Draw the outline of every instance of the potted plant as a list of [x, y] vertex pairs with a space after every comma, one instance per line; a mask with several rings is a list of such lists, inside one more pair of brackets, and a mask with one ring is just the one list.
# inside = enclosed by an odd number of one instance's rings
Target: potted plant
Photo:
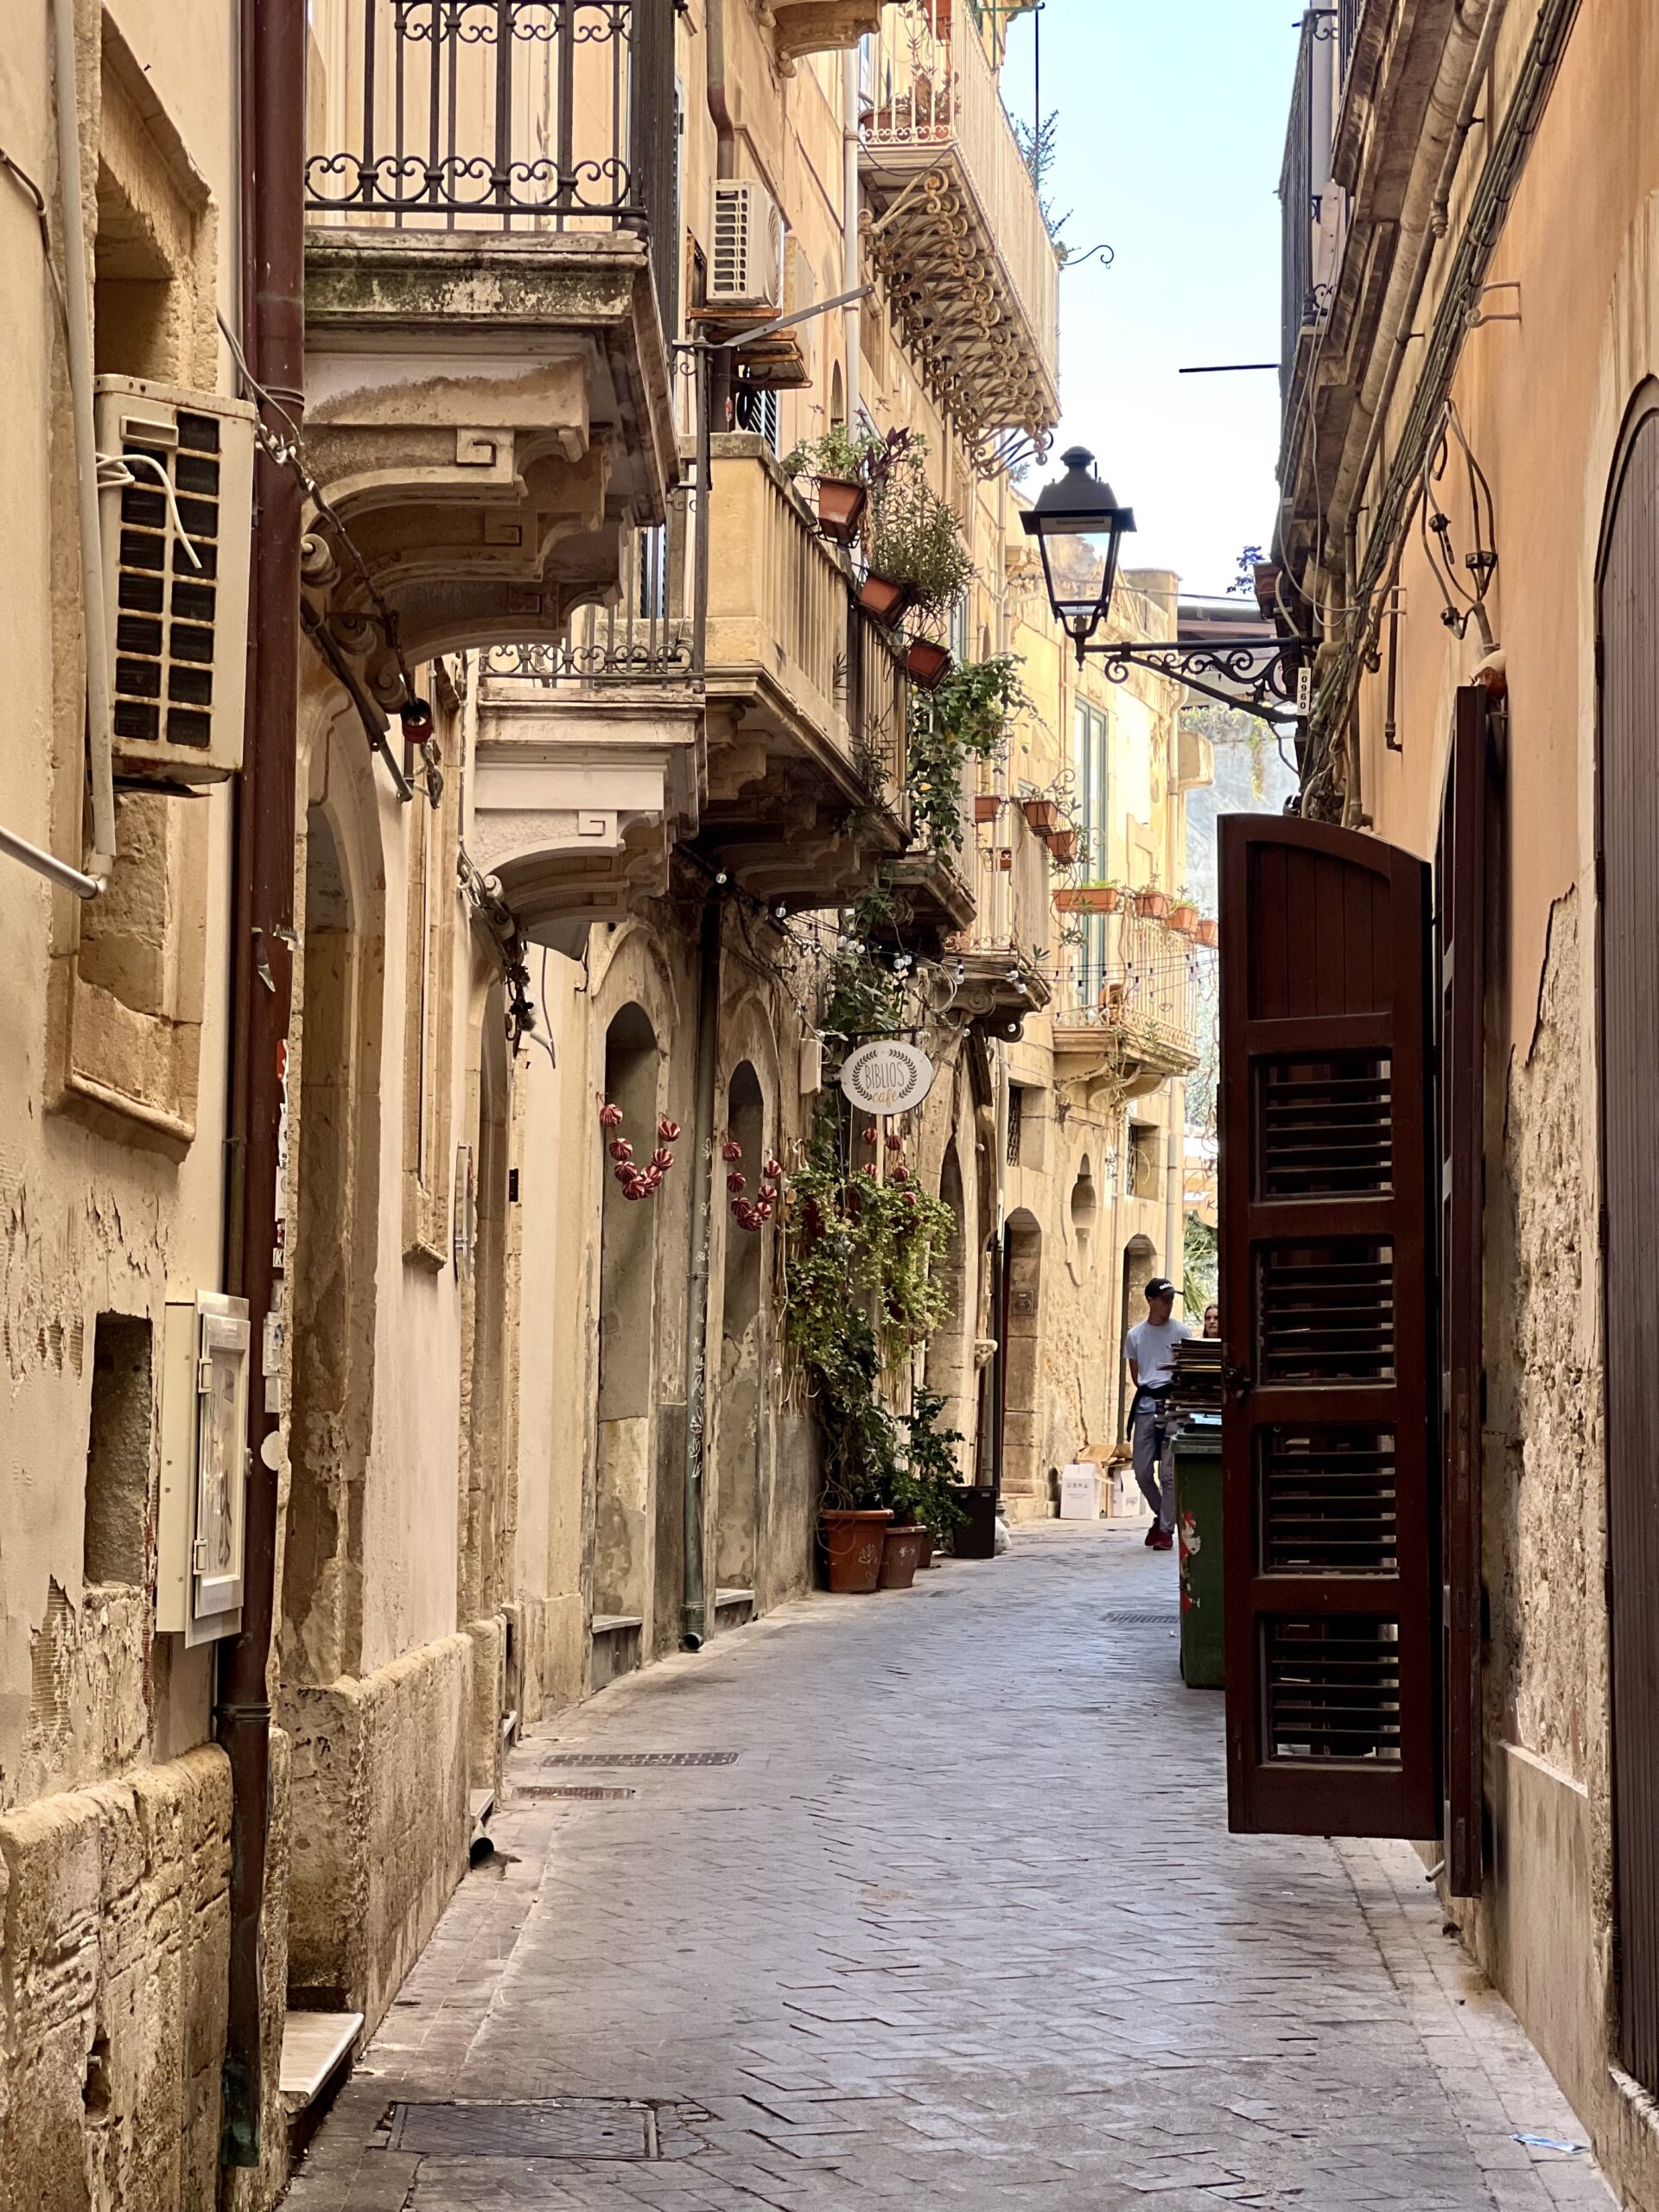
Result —
[[870, 502], [862, 532], [868, 570], [860, 601], [875, 620], [891, 626], [909, 607], [926, 613], [940, 613], [961, 596], [973, 579], [973, 565], [957, 513], [928, 486], [923, 467], [924, 446], [913, 439], [899, 451], [891, 448], [873, 467]]
[[1079, 844], [1079, 833], [1074, 829], [1056, 828], [1050, 834], [1047, 841], [1052, 859], [1058, 866], [1069, 867], [1074, 864], [1077, 857]]
[[950, 671], [953, 658], [948, 648], [931, 639], [918, 636], [910, 642], [907, 655], [907, 670], [912, 681], [928, 691], [936, 690]]
[[1136, 913], [1142, 920], [1163, 920], [1168, 914], [1170, 905], [1169, 894], [1160, 888], [1154, 886], [1141, 888], [1134, 893]]
[[976, 794], [974, 801], [974, 818], [977, 824], [995, 824], [1005, 800], [1003, 795], [996, 793]]
[[1034, 832], [1046, 836], [1055, 828], [1058, 818], [1058, 804], [1052, 798], [1030, 798], [1020, 802], [1027, 825]]
[[1213, 949], [1218, 945], [1218, 922], [1213, 918], [1201, 918], [1197, 925], [1196, 936], [1198, 944], [1207, 948]]
[[1054, 905], [1059, 912], [1079, 914], [1109, 914], [1117, 908], [1122, 897], [1121, 887], [1115, 882], [1063, 887], [1054, 893]]
[[877, 455], [886, 451], [886, 442], [873, 432], [855, 433], [838, 423], [815, 439], [800, 442], [782, 461], [784, 470], [791, 479], [811, 478], [816, 486], [820, 533], [829, 541], [849, 548], [856, 543], [869, 500], [869, 471]]
[[1183, 895], [1176, 899], [1167, 916], [1168, 926], [1176, 932], [1185, 936], [1195, 936], [1201, 918], [1196, 904]]

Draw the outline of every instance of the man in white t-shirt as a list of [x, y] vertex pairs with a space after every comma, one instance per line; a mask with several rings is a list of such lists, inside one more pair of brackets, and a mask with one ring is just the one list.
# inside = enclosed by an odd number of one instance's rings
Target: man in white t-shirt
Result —
[[1173, 1550], [1175, 1510], [1173, 1435], [1167, 1413], [1167, 1399], [1175, 1369], [1175, 1345], [1193, 1334], [1185, 1323], [1172, 1319], [1175, 1286], [1160, 1276], [1146, 1284], [1147, 1319], [1129, 1330], [1124, 1351], [1136, 1389], [1128, 1421], [1136, 1481], [1154, 1516], [1146, 1541], [1151, 1549]]

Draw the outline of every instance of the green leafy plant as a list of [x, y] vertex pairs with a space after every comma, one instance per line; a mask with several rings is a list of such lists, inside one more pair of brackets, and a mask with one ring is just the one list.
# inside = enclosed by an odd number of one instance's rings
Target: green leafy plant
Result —
[[909, 588], [912, 605], [925, 614], [941, 613], [962, 595], [976, 574], [958, 516], [928, 485], [922, 464], [925, 448], [916, 440], [874, 475], [870, 506], [864, 527], [864, 550], [871, 573]]
[[968, 1519], [957, 1495], [962, 1478], [955, 1448], [965, 1441], [960, 1431], [939, 1429], [938, 1423], [947, 1402], [944, 1396], [922, 1386], [916, 1389], [911, 1413], [899, 1418], [905, 1433], [902, 1474], [905, 1486], [912, 1494], [911, 1508], [918, 1521], [940, 1540]]
[[785, 473], [792, 479], [804, 476], [864, 482], [878, 461], [888, 450], [888, 441], [874, 430], [855, 430], [843, 423], [834, 423], [817, 438], [799, 442], [780, 462]]
[[1021, 663], [1016, 656], [1004, 655], [954, 667], [933, 692], [912, 692], [906, 778], [914, 832], [935, 856], [949, 860], [960, 851], [963, 842], [962, 794], [963, 768], [968, 759], [988, 761], [1000, 754], [1010, 721], [1027, 704], [1020, 677]]

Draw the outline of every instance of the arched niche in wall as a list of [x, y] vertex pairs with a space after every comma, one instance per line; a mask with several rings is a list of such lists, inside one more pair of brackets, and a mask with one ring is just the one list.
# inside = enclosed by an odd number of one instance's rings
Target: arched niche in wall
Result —
[[955, 1141], [948, 1147], [941, 1172], [939, 1198], [950, 1212], [952, 1224], [948, 1243], [936, 1262], [941, 1283], [950, 1300], [950, 1317], [931, 1338], [927, 1349], [925, 1370], [926, 1386], [946, 1401], [939, 1426], [970, 1436], [973, 1424], [969, 1394], [973, 1374], [972, 1344], [976, 1285], [968, 1262], [963, 1182]]
[[844, 424], [846, 418], [845, 391], [842, 370], [840, 362], [836, 362], [832, 368], [830, 389], [830, 418], [832, 424]]
[[[649, 1533], [652, 1500], [652, 1442], [656, 1367], [655, 1301], [658, 1200], [628, 1201], [606, 1157], [601, 1205], [598, 1428], [593, 1605], [595, 1617], [643, 1618], [649, 1591]], [[613, 1016], [605, 1034], [603, 1096], [622, 1110], [620, 1135], [630, 1139], [640, 1163], [655, 1149], [660, 1055], [655, 1032], [643, 1008], [632, 1002]]]
[[1080, 1272], [1090, 1267], [1093, 1258], [1095, 1233], [1099, 1218], [1099, 1200], [1090, 1158], [1085, 1154], [1081, 1161], [1070, 1198], [1070, 1216], [1077, 1267]]
[[327, 807], [315, 804], [306, 819], [303, 949], [301, 962], [297, 1198], [291, 1269], [294, 1363], [283, 1586], [282, 1673], [295, 1686], [326, 1684], [360, 1667], [362, 1632], [362, 1514], [372, 1398], [372, 1264], [360, 1261], [362, 1182], [373, 1163], [360, 1128], [364, 1051], [358, 1015], [361, 950], [339, 832]]
[[1010, 1496], [1032, 1499], [1041, 1495], [1044, 1488], [1040, 1462], [1039, 1409], [1041, 1364], [1043, 1236], [1036, 1217], [1022, 1207], [1009, 1217], [1006, 1230], [1005, 1414], [1003, 1488]]
[[[715, 1558], [717, 1586], [721, 1592], [755, 1590], [761, 1531], [761, 1463], [766, 1363], [764, 1263], [769, 1239], [743, 1230], [728, 1211], [725, 1228], [721, 1329], [718, 1352], [715, 1464]], [[742, 1148], [741, 1168], [751, 1192], [760, 1179], [766, 1150], [765, 1099], [755, 1068], [746, 1060], [734, 1071], [728, 1091], [725, 1125], [728, 1137]]]

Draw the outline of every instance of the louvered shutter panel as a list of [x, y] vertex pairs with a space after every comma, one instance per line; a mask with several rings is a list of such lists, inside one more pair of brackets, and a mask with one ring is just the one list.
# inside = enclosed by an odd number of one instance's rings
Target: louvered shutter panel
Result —
[[1287, 817], [1228, 817], [1220, 824], [1223, 944], [1220, 1156], [1224, 1335], [1230, 1386], [1224, 1425], [1229, 1815], [1235, 1831], [1429, 1837], [1438, 1829], [1433, 1589], [1433, 1373], [1429, 1311], [1428, 869], [1414, 858], [1361, 835]]
[[1484, 1068], [1484, 946], [1489, 766], [1486, 694], [1472, 686], [1459, 691], [1436, 863], [1435, 938], [1438, 965], [1440, 1244], [1440, 1249], [1443, 1517], [1444, 1839], [1447, 1887], [1452, 1895], [1478, 1896], [1482, 1887], [1483, 1719], [1480, 1603]]

